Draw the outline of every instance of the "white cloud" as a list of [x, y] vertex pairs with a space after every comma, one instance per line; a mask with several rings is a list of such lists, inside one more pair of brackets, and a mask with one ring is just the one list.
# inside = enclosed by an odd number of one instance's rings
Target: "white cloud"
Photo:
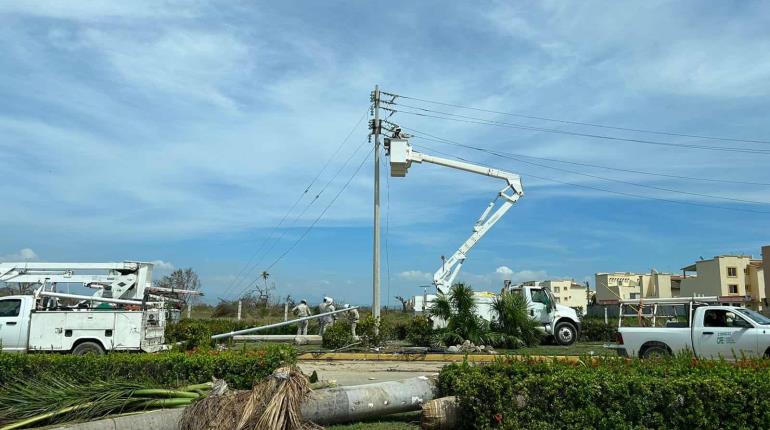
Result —
[[403, 271], [398, 274], [399, 278], [405, 281], [414, 282], [427, 282], [432, 280], [432, 274], [430, 273], [417, 270], [409, 270], [407, 271]]
[[34, 261], [39, 260], [39, 257], [35, 251], [29, 248], [23, 248], [16, 253], [8, 254], [0, 257], [0, 261], [9, 261], [13, 262], [18, 261]]
[[514, 273], [513, 270], [506, 266], [501, 266], [497, 268], [495, 272], [502, 275], [506, 276], [510, 275]]
[[154, 260], [150, 262], [154, 265], [154, 269], [158, 270], [159, 271], [166, 271], [170, 272], [174, 270], [175, 270], [175, 266], [171, 263], [161, 260]]

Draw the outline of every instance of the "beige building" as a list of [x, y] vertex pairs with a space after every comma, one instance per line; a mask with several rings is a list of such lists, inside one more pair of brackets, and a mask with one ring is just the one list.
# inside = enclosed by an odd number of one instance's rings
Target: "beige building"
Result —
[[575, 308], [580, 307], [585, 314], [588, 303], [588, 289], [586, 285], [578, 283], [573, 280], [547, 280], [545, 281], [536, 281], [524, 282], [523, 285], [528, 286], [542, 286], [550, 289], [554, 296], [556, 303]]
[[672, 297], [672, 275], [667, 273], [658, 273], [654, 271], [644, 274], [627, 272], [595, 273], [596, 297], [598, 303], [612, 303], [620, 300], [624, 300], [644, 298], [668, 298]]
[[[763, 310], [765, 306], [765, 276], [761, 260], [756, 260], [749, 256], [735, 256], [725, 255], [706, 260], [701, 260], [682, 269], [684, 277], [681, 281], [680, 295], [684, 297], [693, 296], [718, 296], [726, 303], [742, 304], [756, 310]], [[696, 275], [687, 275], [693, 271]]]

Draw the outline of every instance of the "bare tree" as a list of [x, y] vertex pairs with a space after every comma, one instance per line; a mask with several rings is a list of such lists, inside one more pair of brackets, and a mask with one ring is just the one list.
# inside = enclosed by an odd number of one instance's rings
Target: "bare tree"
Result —
[[[165, 288], [174, 289], [196, 291], [200, 291], [201, 287], [201, 283], [198, 274], [191, 268], [185, 269], [178, 269], [156, 282], [156, 286]], [[199, 296], [192, 294], [182, 294], [182, 299], [186, 305], [192, 306]]]
[[19, 295], [28, 295], [33, 293], [35, 289], [39, 284], [35, 283], [0, 283], [0, 296]]
[[401, 296], [395, 296], [396, 299], [401, 303], [402, 307], [402, 312], [407, 312], [407, 305], [409, 300]]

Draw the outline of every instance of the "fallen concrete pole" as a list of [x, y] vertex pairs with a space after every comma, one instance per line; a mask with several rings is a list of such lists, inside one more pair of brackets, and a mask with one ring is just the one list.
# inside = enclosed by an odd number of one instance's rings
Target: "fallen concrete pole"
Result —
[[[301, 409], [304, 420], [309, 420], [321, 425], [350, 422], [393, 414], [420, 410], [423, 403], [436, 398], [436, 378], [422, 376], [404, 380], [316, 390], [312, 392], [310, 397], [303, 402]], [[136, 429], [177, 430], [184, 409], [164, 409], [154, 411], [56, 427], [52, 430], [131, 430]]]
[[318, 335], [241, 335], [233, 336], [233, 340], [237, 342], [265, 341], [274, 342], [292, 342], [298, 345], [317, 344], [322, 344], [322, 336]]
[[211, 336], [212, 340], [222, 339], [239, 335], [243, 335], [260, 331], [284, 326], [304, 321], [307, 321], [325, 316], [337, 314], [360, 308], [357, 306], [354, 307], [346, 308], [329, 312], [291, 320], [263, 326], [240, 330], [227, 333], [224, 333]]
[[458, 419], [459, 407], [456, 396], [454, 396], [435, 399], [427, 402], [422, 406], [421, 423], [421, 429], [426, 430], [452, 430], [456, 428]]
[[314, 391], [301, 407], [303, 419], [322, 425], [351, 422], [398, 413], [420, 410], [423, 403], [435, 398], [437, 390], [435, 378], [422, 376], [403, 380], [326, 389]]

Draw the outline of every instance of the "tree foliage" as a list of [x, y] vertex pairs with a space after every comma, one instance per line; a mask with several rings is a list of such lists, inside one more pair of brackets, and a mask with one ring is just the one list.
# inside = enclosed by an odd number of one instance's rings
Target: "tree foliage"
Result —
[[[184, 269], [176, 269], [170, 274], [165, 276], [154, 283], [158, 287], [173, 289], [196, 291], [200, 291], [201, 287], [201, 283], [198, 274], [191, 268]], [[198, 296], [191, 294], [186, 294], [182, 296], [182, 300], [187, 304], [192, 304]]]
[[474, 293], [471, 287], [462, 283], [457, 283], [452, 286], [448, 294], [439, 294], [429, 311], [432, 317], [437, 318], [446, 322], [446, 328], [443, 333], [442, 340], [447, 344], [461, 343], [465, 339], [477, 344], [482, 344], [488, 340], [489, 328], [487, 323], [476, 314], [476, 306], [474, 298]]
[[497, 315], [497, 319], [492, 327], [497, 331], [508, 336], [504, 341], [512, 347], [537, 345], [541, 338], [541, 333], [538, 329], [538, 322], [531, 319], [528, 314], [528, 305], [525, 297], [521, 294], [505, 292], [495, 298], [492, 307]]

